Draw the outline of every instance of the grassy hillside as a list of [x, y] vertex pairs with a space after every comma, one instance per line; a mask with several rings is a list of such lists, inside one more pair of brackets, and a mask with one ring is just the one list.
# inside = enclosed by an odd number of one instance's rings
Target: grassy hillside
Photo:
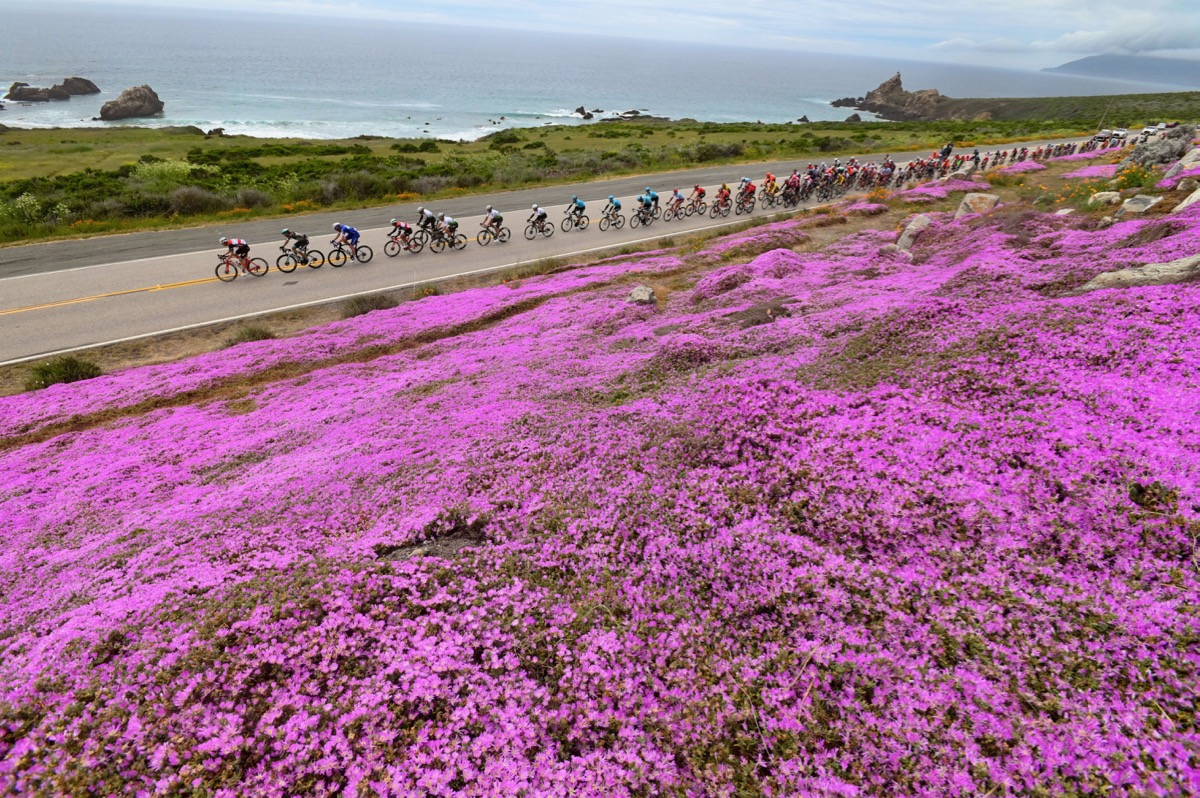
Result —
[[[951, 219], [966, 184], [941, 184], [656, 251], [408, 303], [271, 341], [0, 399], [0, 588], [0, 781], [21, 794], [341, 795], [1184, 796], [1200, 791], [1195, 686], [1200, 675], [1199, 536], [1200, 284], [1074, 293], [1101, 271], [1194, 255], [1200, 245], [1200, 207], [1139, 217], [1103, 224], [1100, 211], [1051, 212], [1087, 159], [998, 175], [1005, 203], [987, 215]], [[888, 246], [915, 209], [933, 220], [907, 253]], [[626, 301], [634, 285], [653, 288], [653, 305]]]
[[925, 151], [952, 140], [973, 144], [1082, 133], [1078, 125], [1047, 122], [767, 125], [643, 121], [504, 131], [478, 142], [399, 141], [366, 137], [343, 141], [262, 140], [243, 137], [206, 136], [197, 129], [153, 130], [140, 129], [8, 130], [0, 138], [0, 243], [301, 213], [324, 208], [353, 208], [456, 194], [610, 176], [777, 158], [820, 160], [847, 153]]
[[1053, 119], [1094, 129], [1100, 126], [1102, 120], [1105, 127], [1123, 127], [1132, 128], [1163, 121], [1200, 122], [1200, 91], [1106, 96], [1005, 99], [952, 99], [945, 107], [946, 116], [969, 119], [984, 113], [999, 121]]

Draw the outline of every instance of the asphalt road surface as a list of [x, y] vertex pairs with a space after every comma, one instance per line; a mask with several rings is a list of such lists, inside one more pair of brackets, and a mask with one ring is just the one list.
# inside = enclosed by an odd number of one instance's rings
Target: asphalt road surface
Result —
[[[693, 183], [707, 187], [710, 200], [723, 180], [733, 185], [743, 174], [759, 182], [767, 170], [784, 177], [802, 163], [790, 161], [737, 166], [724, 165], [670, 173], [456, 198], [429, 205], [456, 218], [470, 240], [466, 250], [385, 256], [383, 248], [393, 215], [415, 222], [417, 204], [235, 223], [224, 226], [119, 235], [0, 249], [0, 366], [153, 335], [341, 300], [354, 295], [407, 287], [448, 277], [486, 272], [551, 257], [570, 256], [741, 221], [749, 217], [732, 215], [714, 220], [705, 215], [645, 227], [600, 231], [597, 223], [609, 193], [621, 198], [628, 219], [636, 196], [651, 185], [664, 203], [676, 186], [687, 196]], [[335, 220], [355, 226], [376, 253], [371, 263], [280, 272], [274, 268], [283, 226], [309, 234], [313, 248], [328, 251]], [[214, 274], [221, 235], [244, 238], [251, 243], [252, 256], [263, 257], [273, 268], [263, 277], [244, 275], [229, 284], [218, 281]], [[508, 243], [480, 247], [474, 240], [486, 204], [496, 205], [514, 236]], [[559, 226], [566, 201], [576, 193], [587, 203], [591, 224], [587, 230], [564, 232]], [[546, 207], [555, 226], [554, 236], [527, 241], [522, 234], [534, 202]], [[758, 207], [751, 217], [774, 214]]]

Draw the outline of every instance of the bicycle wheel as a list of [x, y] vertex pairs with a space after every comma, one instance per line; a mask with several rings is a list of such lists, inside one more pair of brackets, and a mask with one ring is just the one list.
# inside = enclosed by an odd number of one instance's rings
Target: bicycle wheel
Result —
[[416, 254], [422, 251], [425, 245], [425, 242], [424, 238], [418, 235], [412, 235], [409, 239], [405, 247], [410, 254]]
[[618, 214], [614, 216], [613, 225], [614, 229], [621, 229], [624, 225], [626, 220], [622, 215]]
[[487, 246], [492, 240], [494, 236], [491, 230], [487, 228], [484, 228], [477, 234], [476, 239], [477, 243], [481, 246]]
[[542, 225], [541, 232], [546, 238], [550, 237], [554, 234], [555, 228], [553, 224], [547, 221]]
[[465, 234], [457, 233], [452, 236], [450, 241], [450, 245], [453, 249], [462, 250], [466, 248], [468, 240]]
[[269, 266], [265, 259], [261, 258], [254, 258], [249, 260], [248, 265], [248, 269], [249, 273], [257, 277], [260, 277], [266, 274], [269, 270]]
[[385, 254], [389, 257], [395, 257], [400, 253], [401, 249], [400, 243], [393, 239], [389, 239], [389, 241], [385, 243], [384, 250]]
[[445, 249], [447, 241], [441, 237], [433, 239], [430, 243], [430, 250], [434, 253], [440, 253]]
[[222, 261], [216, 265], [216, 277], [223, 282], [230, 282], [237, 279], [239, 269], [226, 261]]
[[631, 229], [636, 228], [643, 223], [642, 216], [640, 212], [638, 213], [634, 213], [630, 218], [630, 225]]
[[610, 218], [607, 216], [603, 216], [598, 223], [598, 226], [601, 231], [605, 231], [609, 228], [610, 224]]
[[357, 248], [357, 261], [364, 264], [369, 262], [373, 257], [373, 250], [367, 245], [359, 245]]
[[506, 227], [501, 227], [495, 237], [497, 242], [503, 244], [510, 240], [511, 236], [511, 230]]
[[711, 208], [709, 212], [710, 218], [716, 219], [720, 214], [722, 205], [719, 203], [714, 203]]
[[312, 249], [305, 252], [306, 264], [309, 268], [318, 269], [325, 263], [325, 254], [318, 250]]
[[656, 204], [653, 209], [652, 215], [652, 219], [656, 219], [660, 218], [662, 212], [660, 207]]
[[560, 226], [563, 232], [568, 232], [572, 228], [573, 224], [572, 218], [570, 216], [566, 216], [562, 221]]
[[732, 210], [732, 201], [727, 201], [723, 203], [720, 209], [720, 215], [723, 217], [728, 217]]
[[585, 215], [580, 215], [576, 221], [576, 225], [579, 230], [585, 230], [588, 226], [590, 222], [589, 217]]
[[526, 240], [533, 240], [537, 236], [538, 232], [537, 228], [534, 224], [530, 223], [525, 229], [524, 233]]
[[348, 253], [343, 249], [339, 248], [331, 251], [328, 256], [327, 261], [330, 265], [336, 268], [342, 267], [348, 261]]
[[277, 259], [276, 266], [278, 270], [285, 273], [289, 273], [295, 270], [298, 264], [296, 258], [290, 253], [281, 254]]

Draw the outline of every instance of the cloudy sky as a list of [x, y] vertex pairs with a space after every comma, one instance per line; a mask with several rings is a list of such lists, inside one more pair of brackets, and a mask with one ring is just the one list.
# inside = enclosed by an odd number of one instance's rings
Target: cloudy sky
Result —
[[1049, 67], [1084, 56], [1112, 52], [1200, 59], [1200, 0], [963, 0], [947, 2], [940, 0], [691, 0], [671, 4], [652, 0], [324, 0], [82, 0], [88, 6], [112, 4], [257, 10], [283, 18], [293, 15], [315, 15], [481, 25], [538, 30], [583, 32], [621, 36], [832, 52], [935, 61], [965, 62], [1019, 68]]

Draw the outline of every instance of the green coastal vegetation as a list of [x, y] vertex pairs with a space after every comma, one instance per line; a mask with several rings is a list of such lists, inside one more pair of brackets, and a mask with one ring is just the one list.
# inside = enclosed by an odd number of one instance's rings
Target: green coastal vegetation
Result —
[[680, 169], [703, 164], [742, 163], [778, 159], [817, 160], [848, 154], [922, 152], [951, 140], [962, 146], [997, 146], [1029, 138], [1086, 135], [1100, 125], [1132, 127], [1164, 119], [1200, 119], [1200, 92], [1119, 96], [952, 100], [957, 120], [908, 122], [716, 123], [651, 118], [505, 130], [473, 142], [362, 136], [346, 140], [259, 139], [206, 133], [198, 128], [96, 128], [35, 130], [0, 128], [0, 244], [305, 213], [325, 209], [347, 209], [560, 182]]
[[343, 208], [355, 208], [560, 182], [680, 169], [704, 164], [739, 163], [785, 158], [816, 160], [851, 153], [925, 151], [953, 140], [965, 146], [983, 146], [1024, 139], [1087, 133], [1082, 126], [1050, 121], [767, 124], [648, 120], [504, 130], [476, 142], [401, 140], [365, 136], [348, 140], [257, 139], [243, 136], [208, 135], [196, 128], [4, 130], [0, 141], [0, 243], [178, 226]]

